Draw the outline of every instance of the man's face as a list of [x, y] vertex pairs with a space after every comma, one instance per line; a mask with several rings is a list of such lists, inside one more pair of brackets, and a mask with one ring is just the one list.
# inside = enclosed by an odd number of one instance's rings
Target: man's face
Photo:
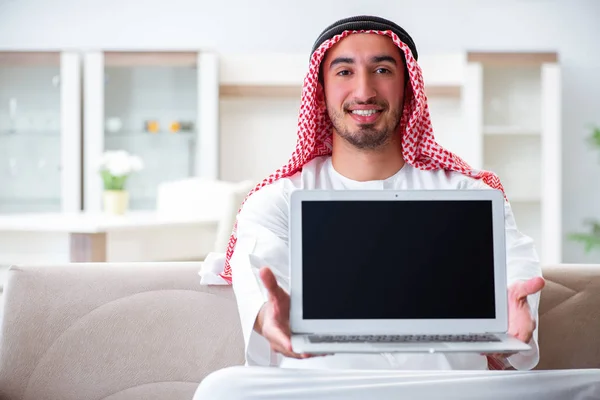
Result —
[[323, 63], [323, 73], [324, 95], [329, 116], [337, 134], [358, 149], [376, 149], [385, 146], [397, 132], [402, 114], [405, 78], [403, 61], [399, 49], [388, 36], [374, 34], [351, 34], [329, 49]]

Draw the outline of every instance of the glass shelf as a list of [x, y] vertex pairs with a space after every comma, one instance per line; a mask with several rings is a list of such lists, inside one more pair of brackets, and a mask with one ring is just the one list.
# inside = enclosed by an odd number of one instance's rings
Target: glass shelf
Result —
[[541, 135], [541, 128], [530, 127], [516, 126], [504, 125], [506, 126], [498, 125], [493, 126], [483, 126], [483, 133], [486, 135], [495, 135], [518, 136], [522, 135], [527, 136], [534, 136]]
[[141, 139], [160, 140], [164, 139], [171, 140], [178, 140], [182, 139], [187, 140], [194, 140], [196, 136], [195, 132], [182, 131], [173, 133], [171, 132], [156, 132], [156, 133], [140, 131], [125, 131], [116, 133], [112, 132], [105, 132], [105, 139], [118, 139], [122, 138], [127, 139]]
[[12, 139], [17, 140], [31, 138], [50, 138], [59, 140], [61, 137], [60, 131], [16, 131], [0, 130], [0, 139], [6, 139], [8, 140]]

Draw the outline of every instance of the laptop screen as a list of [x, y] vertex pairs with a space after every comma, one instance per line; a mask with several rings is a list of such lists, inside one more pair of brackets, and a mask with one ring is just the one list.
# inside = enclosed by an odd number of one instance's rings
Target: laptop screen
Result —
[[302, 202], [303, 319], [482, 319], [495, 318], [494, 274], [492, 219], [492, 202], [488, 200], [382, 201], [306, 201]]

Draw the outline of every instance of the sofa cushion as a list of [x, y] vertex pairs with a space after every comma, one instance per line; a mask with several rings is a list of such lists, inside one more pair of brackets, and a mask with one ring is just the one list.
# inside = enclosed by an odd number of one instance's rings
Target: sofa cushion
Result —
[[9, 271], [5, 297], [5, 311], [0, 352], [0, 398], [19, 400], [59, 399], [63, 400], [88, 399], [190, 399], [199, 383], [210, 372], [227, 366], [243, 364], [243, 347], [236, 305], [231, 288], [199, 286], [199, 263], [131, 263], [127, 264], [77, 264], [64, 266], [14, 267]]

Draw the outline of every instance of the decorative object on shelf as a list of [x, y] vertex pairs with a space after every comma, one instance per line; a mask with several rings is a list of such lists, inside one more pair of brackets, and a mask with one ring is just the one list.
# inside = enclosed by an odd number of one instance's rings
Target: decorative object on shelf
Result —
[[123, 150], [117, 150], [115, 151], [106, 151], [101, 158], [98, 168], [103, 180], [104, 189], [103, 198], [104, 210], [107, 214], [116, 215], [122, 215], [127, 211], [129, 203], [129, 193], [126, 191], [125, 186], [127, 179], [131, 174], [142, 170], [144, 166], [141, 158], [135, 155], [131, 155], [127, 152]]
[[181, 125], [179, 122], [175, 121], [176, 122], [172, 122], [169, 127], [169, 131], [172, 133], [176, 133], [180, 131], [181, 129]]
[[[568, 235], [569, 239], [583, 244], [585, 252], [588, 253], [595, 249], [600, 249], [600, 222], [592, 218], [585, 220], [585, 224], [590, 226], [591, 228], [589, 233], [573, 233]], [[589, 139], [590, 142], [593, 147], [600, 149], [600, 126], [592, 127], [592, 133]]]
[[116, 117], [111, 117], [106, 120], [106, 130], [111, 133], [117, 133], [121, 130], [122, 126], [122, 122], [120, 118]]
[[193, 131], [194, 127], [194, 123], [191, 121], [181, 121], [180, 123], [180, 127], [181, 131], [185, 132], [189, 132]]
[[149, 120], [145, 122], [145, 130], [150, 133], [158, 133], [160, 128], [159, 122], [155, 120]]

